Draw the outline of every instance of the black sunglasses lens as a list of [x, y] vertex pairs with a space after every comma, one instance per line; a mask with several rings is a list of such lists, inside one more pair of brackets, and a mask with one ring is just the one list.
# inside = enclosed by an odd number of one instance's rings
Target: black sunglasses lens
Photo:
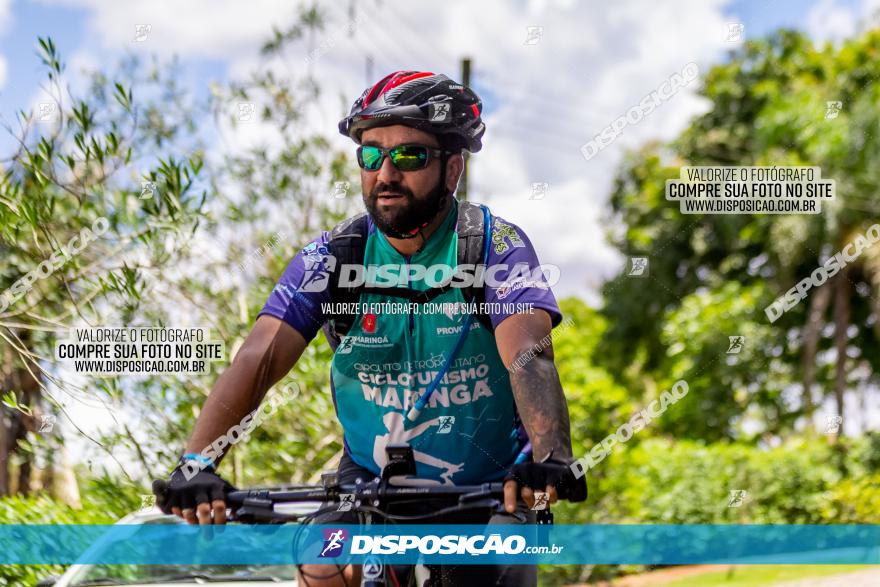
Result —
[[424, 168], [428, 162], [428, 148], [421, 146], [409, 145], [405, 145], [390, 150], [389, 154], [395, 167], [402, 171], [412, 171]]
[[380, 169], [384, 157], [381, 149], [374, 146], [362, 146], [357, 150], [358, 161], [359, 165], [365, 170], [374, 171]]

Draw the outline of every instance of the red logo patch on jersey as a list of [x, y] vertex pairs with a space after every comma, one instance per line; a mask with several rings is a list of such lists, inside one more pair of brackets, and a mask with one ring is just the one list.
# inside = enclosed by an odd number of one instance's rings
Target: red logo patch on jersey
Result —
[[377, 318], [376, 314], [365, 314], [362, 323], [364, 331], [368, 333], [374, 333], [376, 330], [377, 322]]

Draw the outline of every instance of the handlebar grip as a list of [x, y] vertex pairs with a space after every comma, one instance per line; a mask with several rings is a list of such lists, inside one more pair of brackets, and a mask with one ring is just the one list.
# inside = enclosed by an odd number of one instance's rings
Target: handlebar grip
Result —
[[154, 494], [158, 497], [166, 497], [167, 493], [168, 486], [167, 481], [161, 479], [157, 479], [152, 482], [152, 490]]
[[586, 500], [588, 495], [588, 489], [585, 475], [579, 478], [570, 472], [557, 487], [559, 498], [574, 502], [582, 502]]
[[157, 479], [152, 482], [152, 489], [153, 493], [156, 497], [156, 504], [165, 514], [171, 513], [169, 508], [166, 512], [166, 506], [168, 490], [168, 485], [167, 481], [161, 479]]
[[504, 493], [504, 482], [494, 482], [489, 484], [489, 492], [494, 495], [499, 496], [503, 499]]

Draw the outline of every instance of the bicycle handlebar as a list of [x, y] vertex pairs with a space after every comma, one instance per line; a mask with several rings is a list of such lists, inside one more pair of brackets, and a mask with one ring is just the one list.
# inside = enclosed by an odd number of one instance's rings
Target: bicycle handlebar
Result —
[[[316, 502], [331, 503], [351, 502], [351, 508], [337, 510], [376, 513], [386, 518], [417, 520], [425, 516], [393, 516], [383, 509], [393, 504], [420, 499], [457, 500], [457, 505], [440, 509], [436, 514], [486, 508], [498, 510], [504, 498], [504, 483], [498, 482], [461, 486], [445, 485], [402, 486], [389, 484], [392, 477], [415, 475], [416, 465], [412, 448], [406, 444], [390, 444], [385, 448], [388, 459], [379, 476], [368, 482], [359, 480], [354, 484], [339, 484], [335, 473], [325, 473], [322, 477], [322, 484], [295, 488], [271, 489], [232, 490], [226, 493], [225, 500], [230, 507], [229, 520], [254, 523], [265, 521], [272, 523], [281, 523], [306, 517], [311, 514], [275, 512], [275, 504]], [[543, 508], [535, 507], [539, 524], [552, 524], [553, 517], [545, 501]], [[166, 485], [164, 481], [156, 480], [153, 487], [157, 495], [164, 494]], [[326, 511], [329, 506], [321, 509]]]
[[[226, 493], [226, 502], [230, 509], [229, 520], [247, 523], [274, 522], [280, 523], [304, 517], [305, 514], [281, 513], [275, 511], [274, 506], [281, 504], [317, 502], [328, 503], [341, 503], [343, 494], [353, 496], [346, 501], [352, 501], [352, 509], [358, 511], [381, 508], [415, 499], [447, 499], [458, 503], [441, 511], [459, 511], [482, 508], [498, 508], [503, 500], [503, 483], [485, 483], [480, 485], [458, 486], [417, 486], [411, 487], [387, 485], [376, 479], [369, 483], [346, 484], [326, 486], [307, 486], [291, 489], [263, 489], [237, 490]], [[409, 516], [413, 520], [431, 515], [422, 516]], [[395, 517], [385, 512], [379, 512], [390, 518]], [[406, 516], [396, 516], [402, 519]]]
[[350, 484], [340, 485], [334, 488], [327, 488], [320, 486], [311, 486], [298, 489], [284, 490], [257, 489], [232, 491], [226, 495], [227, 505], [243, 505], [248, 501], [259, 500], [272, 502], [273, 504], [311, 502], [317, 501], [336, 502], [340, 501], [340, 495], [353, 495], [357, 501], [380, 499], [391, 502], [414, 497], [460, 498], [477, 497], [503, 498], [503, 482], [468, 486], [418, 486], [410, 487], [398, 486], [378, 487], [372, 484]]

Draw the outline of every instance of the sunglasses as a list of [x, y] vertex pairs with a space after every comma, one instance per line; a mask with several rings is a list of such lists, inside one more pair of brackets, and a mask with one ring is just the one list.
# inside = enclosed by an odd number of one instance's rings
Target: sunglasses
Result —
[[399, 171], [413, 171], [424, 169], [430, 161], [431, 156], [437, 157], [444, 153], [453, 153], [451, 151], [415, 144], [404, 144], [387, 149], [370, 145], [360, 146], [357, 150], [357, 160], [360, 167], [367, 171], [378, 171], [381, 167], [386, 156], [390, 157], [392, 163]]

